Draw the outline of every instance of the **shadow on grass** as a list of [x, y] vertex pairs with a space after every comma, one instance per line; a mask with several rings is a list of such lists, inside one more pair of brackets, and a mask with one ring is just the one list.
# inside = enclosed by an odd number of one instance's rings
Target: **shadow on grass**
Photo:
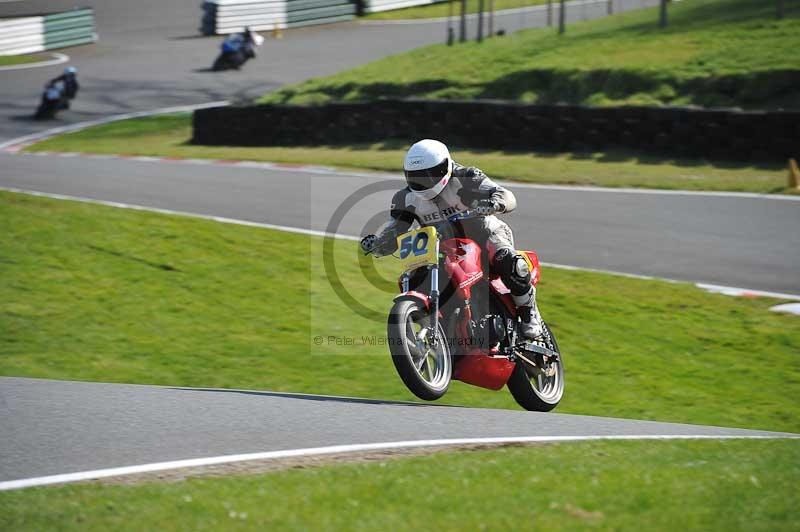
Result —
[[[755, 169], [767, 171], [781, 170], [785, 167], [782, 163], [772, 162], [743, 162], [719, 160], [712, 160], [700, 158], [677, 158], [673, 156], [639, 152], [628, 150], [612, 150], [598, 150], [563, 152], [538, 151], [529, 154], [539, 157], [559, 157], [566, 156], [571, 160], [581, 160], [592, 161], [598, 164], [606, 164], [628, 163], [651, 166], [660, 165], [667, 165], [687, 168], [708, 166], [718, 169]], [[507, 155], [524, 155], [528, 152], [503, 151]], [[481, 150], [470, 150], [475, 153], [481, 153]]]
[[[455, 160], [469, 165], [469, 160], [462, 160], [460, 154], [467, 152], [472, 156], [490, 155], [525, 156], [548, 159], [554, 159], [562, 157], [576, 161], [592, 161], [600, 165], [609, 164], [629, 163], [648, 166], [665, 165], [688, 168], [709, 166], [718, 169], [750, 169], [768, 171], [781, 171], [785, 166], [783, 162], [755, 161], [744, 162], [695, 158], [677, 158], [671, 155], [662, 155], [622, 149], [561, 151], [543, 149], [531, 151], [484, 149], [460, 145], [449, 145], [450, 151]], [[294, 145], [280, 146], [291, 149], [315, 149], [338, 150], [356, 152], [379, 151], [406, 151], [417, 138], [402, 139], [393, 138], [370, 143], [351, 143], [316, 145]], [[198, 147], [188, 140], [178, 145], [188, 147]], [[401, 171], [401, 159], [398, 159], [397, 170]], [[375, 166], [379, 170], [384, 170], [383, 166]]]
[[361, 398], [345, 397], [277, 392], [240, 390], [230, 389], [206, 388], [170, 388], [174, 390], [196, 392], [234, 393], [238, 394], [304, 400], [308, 401], [329, 402], [348, 404], [383, 405], [397, 406], [430, 407], [465, 408], [457, 405], [439, 404], [431, 404], [402, 401], [395, 401]]
[[447, 79], [432, 79], [406, 84], [386, 83], [348, 83], [317, 86], [311, 88], [285, 89], [276, 95], [272, 103], [301, 103], [306, 99], [331, 103], [413, 98], [456, 99], [495, 99], [518, 101], [529, 101], [545, 105], [559, 104], [590, 105], [596, 101], [625, 104], [630, 98], [634, 103], [646, 95], [650, 103], [667, 104], [678, 102], [710, 108], [736, 108], [755, 109], [800, 108], [800, 70], [788, 69], [718, 75], [699, 76], [683, 79], [665, 72], [657, 73], [650, 71], [627, 69], [563, 70], [551, 69], [530, 69], [513, 72], [485, 83], [461, 83]]
[[420, 94], [426, 94], [449, 88], [454, 85], [450, 80], [442, 79], [431, 79], [405, 84], [381, 82], [364, 84], [351, 82], [347, 83], [341, 83], [316, 87], [307, 90], [302, 87], [298, 90], [290, 88], [283, 89], [278, 93], [270, 95], [273, 99], [269, 103], [289, 103], [293, 98], [305, 96], [307, 92], [318, 93], [326, 100], [339, 101], [355, 101], [385, 99], [404, 98]]

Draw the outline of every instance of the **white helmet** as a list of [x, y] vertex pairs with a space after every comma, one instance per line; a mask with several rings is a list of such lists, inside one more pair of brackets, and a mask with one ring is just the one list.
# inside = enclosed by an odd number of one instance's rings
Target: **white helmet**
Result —
[[73, 66], [69, 66], [65, 68], [64, 73], [65, 74], [67, 75], [72, 74], [77, 74], [77, 68]]
[[423, 199], [430, 200], [440, 194], [449, 181], [454, 166], [448, 149], [444, 144], [436, 140], [424, 139], [412, 145], [405, 156], [404, 165], [405, 177], [411, 191]]

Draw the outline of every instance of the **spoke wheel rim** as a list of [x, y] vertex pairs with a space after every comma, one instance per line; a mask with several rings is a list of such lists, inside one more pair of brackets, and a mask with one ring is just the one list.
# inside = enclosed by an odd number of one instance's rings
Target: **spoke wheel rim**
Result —
[[[549, 362], [542, 367], [538, 366], [531, 371], [528, 371], [528, 376], [533, 392], [544, 401], [552, 404], [559, 402], [563, 394], [564, 386], [563, 364], [557, 359]], [[555, 347], [547, 332], [543, 346], [552, 349]], [[545, 373], [547, 369], [554, 370], [550, 376]]]
[[[451, 360], [448, 346], [440, 325], [437, 336], [436, 346], [432, 346], [430, 329], [427, 323], [429, 317], [416, 310], [408, 314], [406, 321], [406, 338], [408, 346], [408, 353], [412, 363], [419, 377], [430, 387], [436, 389], [443, 389], [448, 386], [450, 378], [450, 368]], [[409, 330], [413, 331], [413, 341], [409, 334]]]

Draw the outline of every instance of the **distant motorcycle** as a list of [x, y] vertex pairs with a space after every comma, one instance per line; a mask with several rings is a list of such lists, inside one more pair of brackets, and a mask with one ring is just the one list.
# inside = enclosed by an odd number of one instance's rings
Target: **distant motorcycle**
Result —
[[57, 111], [70, 108], [70, 101], [76, 97], [80, 86], [77, 79], [77, 70], [74, 66], [70, 66], [65, 69], [63, 74], [50, 80], [45, 86], [40, 104], [34, 116], [35, 119], [53, 119]]
[[221, 52], [212, 65], [212, 70], [217, 71], [232, 69], [240, 69], [248, 60], [256, 57], [255, 48], [263, 43], [265, 39], [260, 35], [247, 29], [243, 33], [233, 34], [228, 36], [221, 45]]
[[69, 108], [69, 101], [66, 92], [66, 84], [62, 81], [48, 83], [43, 92], [40, 104], [33, 117], [38, 120], [44, 120], [54, 118], [57, 111]]

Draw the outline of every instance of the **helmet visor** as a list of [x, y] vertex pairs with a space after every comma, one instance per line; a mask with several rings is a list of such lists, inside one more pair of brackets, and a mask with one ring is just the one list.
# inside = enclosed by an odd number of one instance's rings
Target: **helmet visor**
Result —
[[429, 169], [415, 170], [406, 170], [405, 175], [408, 185], [411, 190], [420, 191], [426, 190], [433, 187], [448, 175], [449, 167], [449, 160], [446, 158], [443, 162]]

